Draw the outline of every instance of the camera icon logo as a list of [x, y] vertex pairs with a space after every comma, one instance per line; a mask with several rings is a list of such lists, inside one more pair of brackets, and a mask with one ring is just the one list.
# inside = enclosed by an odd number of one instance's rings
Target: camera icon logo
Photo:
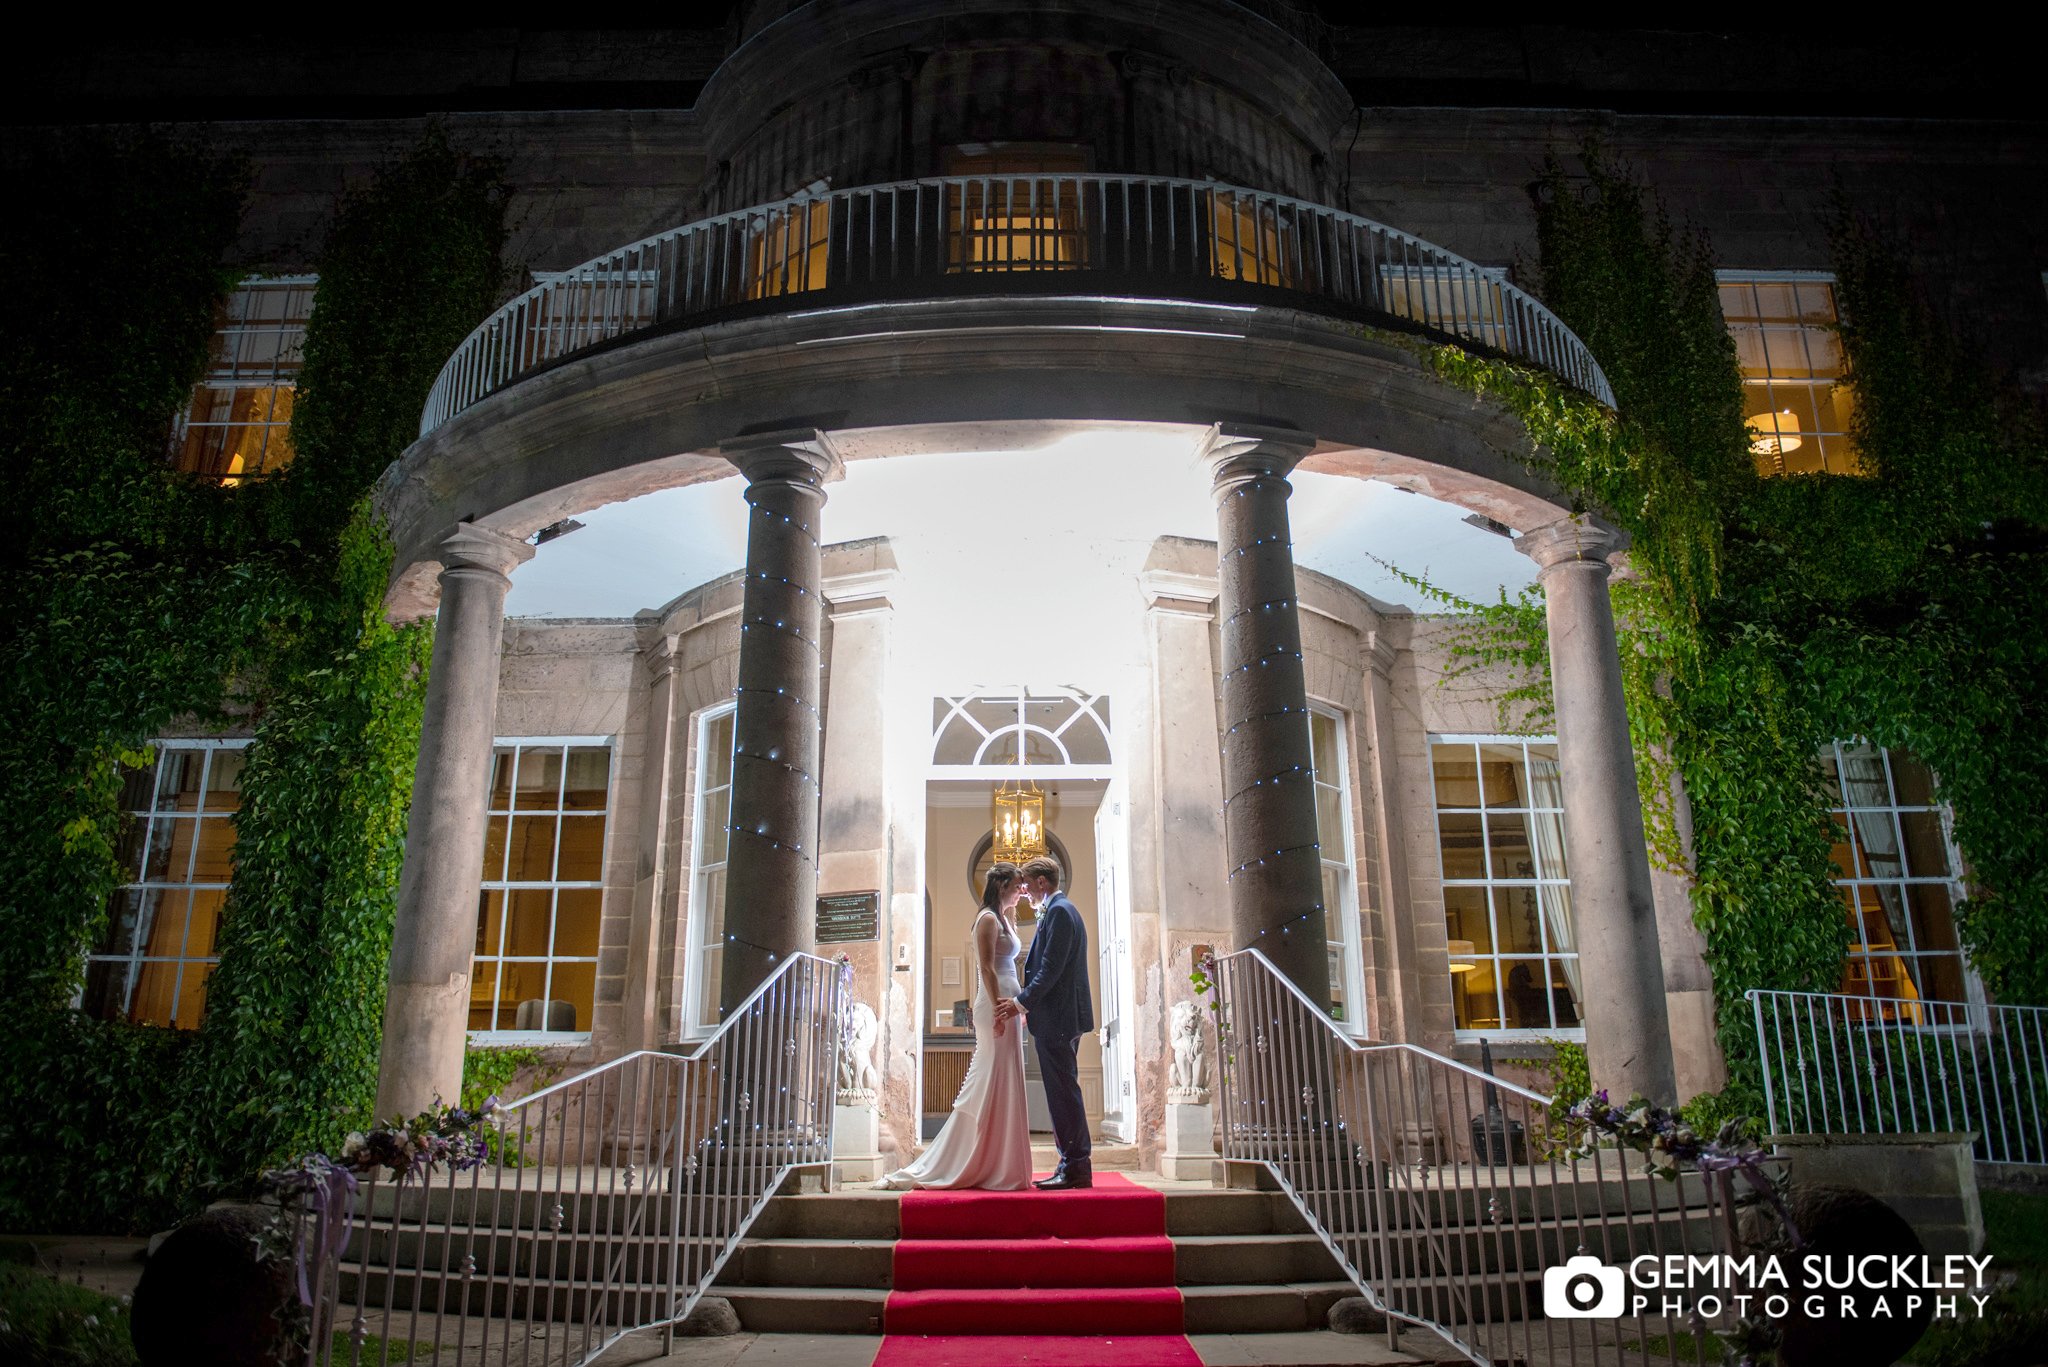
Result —
[[1546, 1269], [1543, 1275], [1543, 1307], [1545, 1318], [1560, 1319], [1585, 1318], [1618, 1318], [1623, 1314], [1625, 1297], [1625, 1277], [1622, 1269], [1606, 1265], [1598, 1258], [1588, 1255], [1577, 1255], [1558, 1266]]

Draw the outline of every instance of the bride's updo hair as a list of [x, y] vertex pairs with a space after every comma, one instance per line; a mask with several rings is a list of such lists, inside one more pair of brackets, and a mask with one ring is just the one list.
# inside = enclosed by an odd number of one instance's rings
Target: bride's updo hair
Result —
[[1022, 876], [1017, 866], [1008, 862], [997, 862], [989, 869], [980, 903], [980, 908], [994, 910], [999, 908], [1003, 893]]

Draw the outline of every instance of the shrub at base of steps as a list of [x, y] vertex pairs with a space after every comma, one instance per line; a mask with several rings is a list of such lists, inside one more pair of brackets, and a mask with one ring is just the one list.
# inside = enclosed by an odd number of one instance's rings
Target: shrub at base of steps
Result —
[[1387, 1327], [1385, 1314], [1371, 1305], [1363, 1297], [1353, 1296], [1341, 1299], [1331, 1306], [1328, 1318], [1329, 1328], [1336, 1332], [1348, 1334], [1370, 1334], [1383, 1333]]
[[676, 1323], [675, 1333], [679, 1337], [720, 1337], [741, 1333], [741, 1323], [730, 1301], [722, 1297], [706, 1296], [700, 1300], [687, 1317]]

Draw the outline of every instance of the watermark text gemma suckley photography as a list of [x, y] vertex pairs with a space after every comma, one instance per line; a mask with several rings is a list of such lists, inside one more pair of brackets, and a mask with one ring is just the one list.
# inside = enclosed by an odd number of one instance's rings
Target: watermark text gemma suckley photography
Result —
[[1644, 1255], [1618, 1267], [1589, 1255], [1576, 1256], [1544, 1272], [1544, 1313], [1549, 1318], [1617, 1318], [1625, 1316], [1698, 1314], [1711, 1319], [1724, 1313], [1780, 1319], [1796, 1314], [1806, 1318], [1910, 1318], [1929, 1308], [1936, 1319], [1981, 1316], [1990, 1297], [1988, 1255], [1792, 1254]]

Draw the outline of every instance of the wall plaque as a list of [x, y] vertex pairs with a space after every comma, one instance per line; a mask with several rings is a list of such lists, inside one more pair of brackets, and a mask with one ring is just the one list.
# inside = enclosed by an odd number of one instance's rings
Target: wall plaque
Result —
[[879, 940], [877, 891], [819, 896], [817, 900], [816, 942], [820, 945]]

